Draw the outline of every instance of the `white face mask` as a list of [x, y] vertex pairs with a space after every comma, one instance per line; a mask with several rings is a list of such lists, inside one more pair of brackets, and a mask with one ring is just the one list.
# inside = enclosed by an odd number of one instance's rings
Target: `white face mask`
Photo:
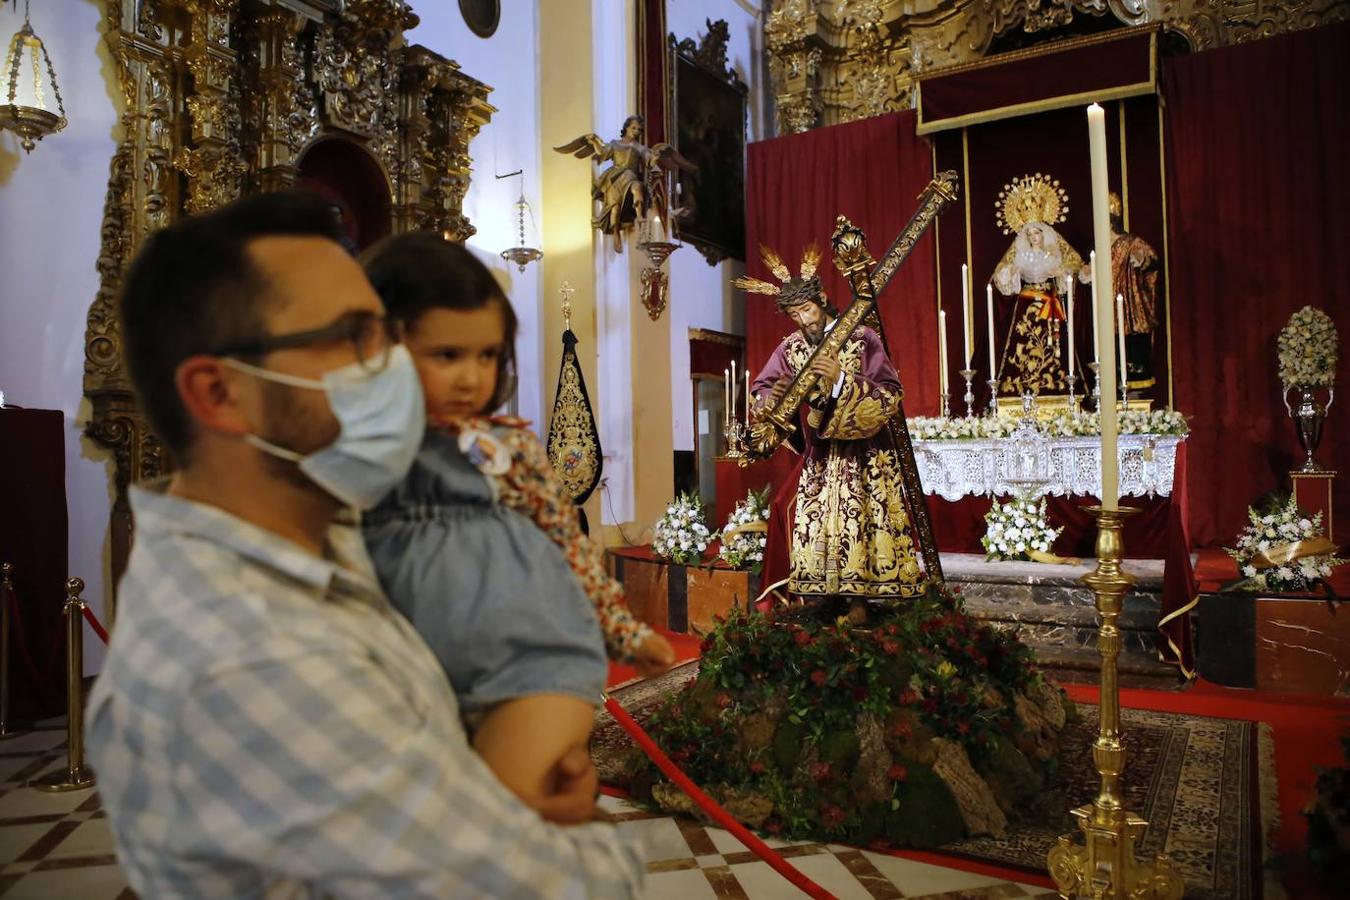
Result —
[[273, 444], [251, 433], [244, 439], [263, 452], [298, 464], [299, 469], [316, 484], [346, 504], [363, 510], [370, 509], [405, 477], [421, 444], [425, 426], [424, 398], [413, 360], [407, 348], [400, 344], [391, 349], [387, 366], [378, 373], [370, 373], [357, 362], [326, 373], [322, 379], [309, 379], [265, 369], [227, 357], [224, 362], [232, 367], [272, 382], [294, 387], [324, 391], [342, 430], [335, 441], [327, 447], [306, 455]]

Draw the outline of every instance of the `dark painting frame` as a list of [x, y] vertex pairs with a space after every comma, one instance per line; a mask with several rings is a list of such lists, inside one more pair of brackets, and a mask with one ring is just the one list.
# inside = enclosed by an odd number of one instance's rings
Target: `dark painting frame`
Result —
[[670, 130], [673, 145], [683, 157], [699, 167], [698, 173], [680, 171], [678, 182], [682, 191], [673, 203], [691, 211], [677, 222], [680, 239], [696, 247], [712, 265], [726, 258], [745, 260], [745, 153], [748, 110], [748, 88], [726, 64], [724, 45], [710, 54], [707, 38], [699, 48], [690, 39], [676, 43], [673, 34], [670, 39], [674, 128]]

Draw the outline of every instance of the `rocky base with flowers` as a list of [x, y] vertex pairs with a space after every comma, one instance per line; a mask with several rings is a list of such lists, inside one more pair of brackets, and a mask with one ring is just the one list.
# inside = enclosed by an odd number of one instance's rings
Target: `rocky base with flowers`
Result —
[[[693, 779], [740, 821], [767, 834], [878, 847], [932, 847], [977, 834], [1002, 834], [1010, 819], [1037, 815], [1056, 772], [1061, 732], [1076, 714], [1073, 705], [1034, 668], [1026, 645], [967, 616], [957, 595], [933, 588], [923, 598], [873, 612], [867, 623], [856, 625], [809, 607], [771, 613], [736, 611], [704, 639], [699, 676], [661, 704], [647, 724], [653, 738]], [[628, 788], [636, 799], [667, 811], [700, 814], [689, 799], [635, 749], [625, 764]]]

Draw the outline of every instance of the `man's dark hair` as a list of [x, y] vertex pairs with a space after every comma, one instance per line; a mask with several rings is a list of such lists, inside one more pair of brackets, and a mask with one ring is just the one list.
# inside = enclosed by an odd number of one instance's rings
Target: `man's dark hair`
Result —
[[186, 218], [149, 236], [125, 274], [120, 301], [120, 316], [125, 363], [143, 412], [173, 458], [180, 465], [186, 460], [193, 433], [192, 423], [178, 395], [175, 380], [178, 365], [191, 356], [266, 337], [264, 312], [270, 300], [268, 280], [246, 251], [250, 241], [271, 236], [312, 236], [338, 241], [339, 228], [328, 201], [316, 195], [297, 191], [249, 196], [208, 214]]
[[519, 324], [511, 304], [488, 268], [461, 244], [448, 241], [436, 232], [417, 232], [388, 237], [361, 256], [367, 276], [381, 299], [389, 316], [402, 321], [411, 329], [422, 314], [437, 308], [464, 311], [475, 310], [494, 305], [502, 312], [504, 327], [504, 340], [498, 364], [496, 389], [488, 410], [497, 409], [514, 394], [516, 375], [515, 340]]

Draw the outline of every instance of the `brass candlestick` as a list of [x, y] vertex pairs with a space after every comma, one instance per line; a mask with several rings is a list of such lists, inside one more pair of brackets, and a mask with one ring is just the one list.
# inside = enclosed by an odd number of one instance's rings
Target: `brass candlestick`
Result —
[[1097, 569], [1081, 579], [1093, 591], [1100, 620], [1098, 642], [1101, 665], [1099, 733], [1093, 748], [1093, 759], [1101, 780], [1101, 792], [1091, 804], [1072, 810], [1085, 843], [1077, 844], [1074, 835], [1062, 835], [1046, 857], [1049, 871], [1063, 898], [1086, 897], [1113, 900], [1144, 898], [1151, 900], [1181, 900], [1185, 882], [1164, 853], [1149, 862], [1135, 859], [1135, 848], [1147, 829], [1147, 821], [1125, 810], [1119, 788], [1125, 765], [1125, 748], [1121, 739], [1117, 660], [1122, 643], [1117, 623], [1124, 597], [1134, 580], [1122, 571], [1123, 545], [1121, 534], [1124, 519], [1136, 511], [1129, 508], [1110, 510], [1095, 505], [1087, 509], [1098, 518]]

